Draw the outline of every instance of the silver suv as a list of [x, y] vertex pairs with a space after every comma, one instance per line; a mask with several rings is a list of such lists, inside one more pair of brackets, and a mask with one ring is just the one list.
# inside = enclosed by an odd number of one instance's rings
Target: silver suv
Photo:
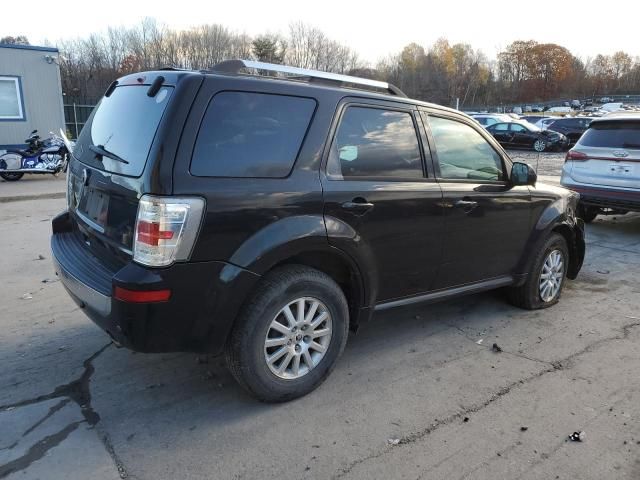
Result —
[[598, 214], [622, 214], [631, 211], [640, 211], [640, 113], [611, 115], [593, 120], [576, 145], [567, 153], [560, 184], [581, 194], [578, 214], [587, 222], [591, 222]]

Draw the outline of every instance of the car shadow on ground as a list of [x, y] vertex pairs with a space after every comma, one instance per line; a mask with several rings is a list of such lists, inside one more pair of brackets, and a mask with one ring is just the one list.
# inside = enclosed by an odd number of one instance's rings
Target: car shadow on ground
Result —
[[[401, 308], [374, 316], [373, 320], [360, 328], [357, 334], [351, 334], [344, 353], [335, 370], [320, 388], [308, 396], [287, 404], [269, 405], [258, 402], [240, 388], [226, 368], [223, 357], [191, 354], [139, 354], [111, 347], [95, 361], [96, 370], [91, 387], [97, 410], [106, 418], [111, 417], [120, 424], [126, 424], [126, 416], [136, 417], [143, 413], [151, 423], [166, 421], [167, 411], [171, 411], [175, 428], [188, 430], [196, 427], [199, 423], [222, 426], [268, 411], [280, 410], [315, 402], [333, 403], [351, 391], [362, 391], [369, 380], [384, 375], [379, 366], [384, 364], [392, 380], [405, 362], [411, 363], [411, 354], [420, 359], [425, 370], [477, 351], [480, 346], [474, 343], [481, 337], [509, 322], [514, 315], [537, 317], [529, 312], [523, 312], [507, 304], [502, 291], [494, 291], [470, 296], [463, 299], [425, 306]], [[434, 352], [427, 361], [421, 356], [430, 351]], [[180, 415], [188, 410], [189, 415], [180, 420]]]

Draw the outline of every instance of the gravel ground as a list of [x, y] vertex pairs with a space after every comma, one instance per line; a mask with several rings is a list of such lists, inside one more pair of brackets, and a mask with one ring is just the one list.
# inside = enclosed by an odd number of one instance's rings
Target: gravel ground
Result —
[[547, 152], [539, 153], [534, 151], [520, 150], [507, 150], [512, 160], [527, 163], [534, 167], [538, 175], [560, 176], [566, 152]]

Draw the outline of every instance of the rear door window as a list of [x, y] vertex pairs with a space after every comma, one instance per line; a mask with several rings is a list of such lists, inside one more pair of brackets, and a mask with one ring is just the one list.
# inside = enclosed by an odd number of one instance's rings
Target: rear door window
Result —
[[140, 176], [144, 170], [145, 164], [160, 121], [168, 104], [174, 87], [164, 86], [152, 98], [146, 94], [150, 86], [118, 86], [109, 97], [104, 97], [96, 108], [93, 117], [83, 130], [78, 142], [84, 152], [88, 151], [91, 144], [98, 146], [129, 163], [120, 162], [105, 156], [96, 159], [94, 155], [83, 155], [82, 160], [99, 169], [129, 176]]
[[524, 126], [517, 124], [514, 123], [510, 125], [511, 132], [512, 131], [518, 133], [528, 132], [528, 131]]
[[581, 146], [593, 147], [616, 148], [640, 150], [640, 121], [632, 122], [617, 122], [603, 123], [597, 122], [591, 125], [589, 129], [584, 133], [579, 142]]
[[330, 178], [337, 179], [378, 178], [393, 180], [415, 179], [424, 177], [419, 141], [411, 113], [404, 111], [397, 111], [379, 108], [351, 106], [344, 111], [334, 138], [328, 159], [327, 172]]
[[296, 159], [316, 107], [316, 101], [309, 98], [246, 92], [221, 92], [214, 96], [207, 109], [197, 136], [190, 169], [192, 175], [210, 177], [235, 177], [280, 178], [286, 177], [291, 170]]

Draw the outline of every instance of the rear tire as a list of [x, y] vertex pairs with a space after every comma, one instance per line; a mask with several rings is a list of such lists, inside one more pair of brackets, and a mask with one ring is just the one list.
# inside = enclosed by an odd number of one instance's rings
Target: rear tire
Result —
[[557, 303], [560, 298], [565, 281], [569, 262], [569, 255], [567, 245], [563, 236], [553, 232], [539, 249], [534, 259], [532, 268], [524, 284], [518, 287], [512, 287], [508, 289], [508, 299], [513, 305], [529, 310], [547, 308]]
[[258, 399], [265, 402], [284, 402], [303, 396], [318, 387], [332, 371], [346, 344], [349, 324], [349, 311], [346, 298], [340, 287], [327, 274], [302, 265], [290, 265], [278, 268], [266, 275], [239, 315], [226, 347], [226, 358], [229, 369], [241, 386]]
[[24, 173], [17, 172], [15, 173], [2, 172], [1, 174], [0, 172], [0, 177], [6, 181], [11, 182], [20, 180], [24, 175]]

